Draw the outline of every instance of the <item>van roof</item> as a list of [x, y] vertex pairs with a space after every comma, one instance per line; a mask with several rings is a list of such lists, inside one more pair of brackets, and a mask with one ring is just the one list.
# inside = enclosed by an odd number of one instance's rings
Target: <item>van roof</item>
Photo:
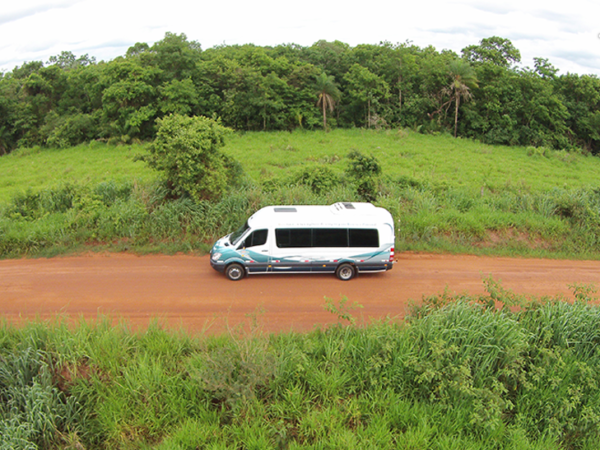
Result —
[[383, 208], [377, 207], [370, 203], [352, 202], [339, 202], [331, 205], [281, 205], [264, 207], [251, 216], [248, 220], [249, 226], [255, 229], [263, 227], [276, 226], [300, 227], [311, 226], [375, 226], [382, 223], [394, 224], [391, 214]]

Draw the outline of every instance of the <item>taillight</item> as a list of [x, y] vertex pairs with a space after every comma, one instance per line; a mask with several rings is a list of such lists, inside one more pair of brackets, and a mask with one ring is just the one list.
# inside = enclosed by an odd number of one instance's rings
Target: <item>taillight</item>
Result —
[[394, 260], [394, 248], [391, 248], [390, 251], [390, 262], [393, 262]]

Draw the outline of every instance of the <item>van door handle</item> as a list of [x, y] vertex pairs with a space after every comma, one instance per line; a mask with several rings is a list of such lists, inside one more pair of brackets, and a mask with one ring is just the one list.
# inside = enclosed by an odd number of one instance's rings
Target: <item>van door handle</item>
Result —
[[268, 250], [262, 250], [263, 253], [268, 253]]

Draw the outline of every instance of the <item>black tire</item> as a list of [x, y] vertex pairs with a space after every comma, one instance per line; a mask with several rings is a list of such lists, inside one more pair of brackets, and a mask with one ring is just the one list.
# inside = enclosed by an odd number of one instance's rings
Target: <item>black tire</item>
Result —
[[339, 279], [343, 281], [348, 281], [355, 277], [356, 271], [356, 270], [354, 266], [348, 263], [343, 263], [338, 267], [336, 271], [336, 275]]
[[225, 273], [228, 278], [233, 281], [238, 281], [242, 279], [246, 275], [245, 270], [243, 266], [237, 263], [231, 263], [226, 269]]

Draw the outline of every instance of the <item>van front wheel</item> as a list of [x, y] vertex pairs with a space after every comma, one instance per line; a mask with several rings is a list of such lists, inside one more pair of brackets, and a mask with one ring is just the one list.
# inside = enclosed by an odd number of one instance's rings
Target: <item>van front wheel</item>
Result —
[[348, 281], [352, 279], [355, 275], [355, 268], [351, 264], [345, 263], [339, 266], [336, 271], [336, 275], [340, 280], [344, 281]]
[[233, 263], [228, 266], [226, 270], [226, 275], [229, 279], [233, 281], [237, 281], [241, 279], [245, 276], [245, 270], [242, 265], [241, 265], [237, 263]]

